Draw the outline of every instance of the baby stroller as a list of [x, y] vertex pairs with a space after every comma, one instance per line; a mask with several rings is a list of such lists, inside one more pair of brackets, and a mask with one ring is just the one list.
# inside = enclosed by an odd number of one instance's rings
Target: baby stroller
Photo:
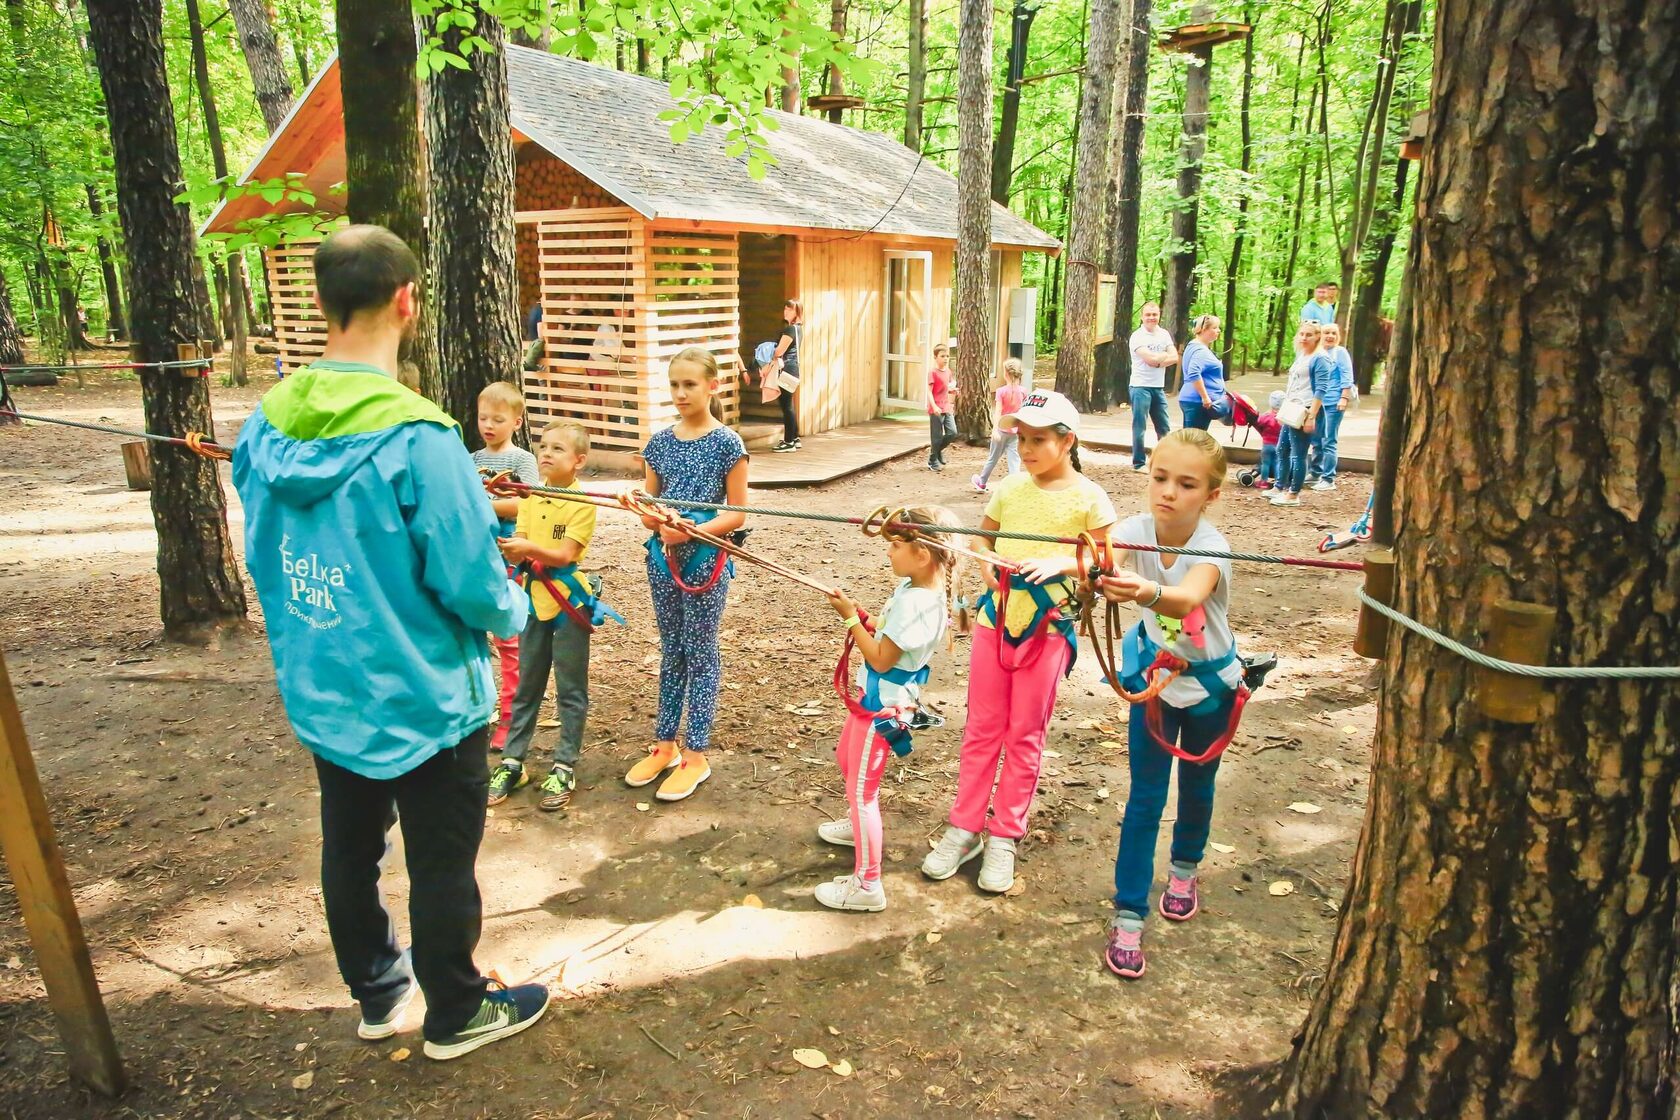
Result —
[[[1246, 446], [1249, 434], [1257, 430], [1254, 426], [1260, 415], [1258, 408], [1247, 398], [1240, 393], [1230, 392], [1228, 396], [1231, 403], [1231, 413], [1230, 422], [1234, 430], [1240, 427], [1249, 429], [1243, 435], [1243, 445]], [[1245, 487], [1253, 486], [1258, 477], [1258, 467], [1249, 467], [1238, 471], [1236, 476], [1239, 484]]]

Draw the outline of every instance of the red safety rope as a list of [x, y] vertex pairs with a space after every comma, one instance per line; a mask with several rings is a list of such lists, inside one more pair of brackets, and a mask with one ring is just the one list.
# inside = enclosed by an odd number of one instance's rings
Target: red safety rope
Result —
[[527, 562], [531, 576], [540, 582], [572, 621], [587, 634], [592, 634], [595, 629], [592, 619], [570, 600], [548, 575], [546, 567], [542, 563], [533, 560]]

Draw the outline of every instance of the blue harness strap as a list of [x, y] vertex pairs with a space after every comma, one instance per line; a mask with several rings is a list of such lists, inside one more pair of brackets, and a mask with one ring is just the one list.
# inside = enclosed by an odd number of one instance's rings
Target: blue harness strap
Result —
[[[1000, 641], [1019, 648], [1035, 637], [1048, 637], [1051, 629], [1068, 644], [1069, 657], [1064, 676], [1071, 675], [1078, 653], [1075, 617], [1065, 614], [1051, 615], [1074, 601], [1072, 580], [1065, 577], [1042, 584], [1023, 581], [1021, 587], [1016, 587], [1008, 573], [999, 573], [1000, 587], [1007, 581], [1010, 591], [1014, 593], [1024, 589], [1033, 603], [1034, 612], [1028, 626], [1018, 635], [1011, 635], [1004, 619], [1000, 621], [998, 603], [1000, 596], [997, 590], [988, 589], [979, 599], [975, 609], [998, 633]], [[1061, 587], [1067, 594], [1059, 601], [1051, 592], [1051, 587]]]
[[[689, 550], [686, 559], [681, 559], [680, 568], [684, 582], [693, 583], [708, 578], [717, 559], [718, 549], [713, 546], [700, 543], [693, 543], [677, 547]], [[701, 509], [685, 510], [684, 515], [697, 526], [716, 518], [719, 511]], [[656, 532], [647, 539], [644, 546], [650, 555], [663, 561], [665, 556], [663, 543]], [[736, 572], [731, 558], [724, 563], [724, 573], [733, 578]]]
[[[865, 664], [865, 682], [861, 703], [868, 710], [881, 712], [885, 707], [878, 693], [882, 680], [899, 685], [914, 684], [918, 686], [924, 685], [930, 677], [930, 666], [925, 666], [915, 672], [894, 666], [882, 673]], [[891, 714], [879, 714], [871, 721], [874, 732], [887, 742], [896, 755], [902, 757], [909, 754], [912, 748], [912, 736], [905, 722], [910, 716], [908, 712], [900, 714], [896, 710]]]
[[[578, 574], [576, 564], [560, 568], [545, 568], [544, 573], [548, 580], [566, 592], [568, 601], [581, 611], [587, 611], [593, 626], [598, 626], [610, 619], [622, 625], [627, 625], [626, 618], [601, 599], [597, 591], [598, 581], [585, 579]], [[536, 581], [528, 564], [522, 564], [519, 569], [523, 584], [528, 594]]]
[[[1202, 715], [1218, 710], [1239, 689], [1224, 680], [1220, 673], [1238, 660], [1234, 646], [1222, 656], [1204, 660], [1190, 660], [1180, 675], [1187, 674], [1201, 684], [1208, 696], [1185, 711], [1191, 715]], [[1162, 648], [1149, 637], [1143, 622], [1139, 621], [1126, 634], [1122, 648], [1121, 683], [1130, 692], [1142, 692], [1148, 684], [1145, 674], [1160, 653]]]

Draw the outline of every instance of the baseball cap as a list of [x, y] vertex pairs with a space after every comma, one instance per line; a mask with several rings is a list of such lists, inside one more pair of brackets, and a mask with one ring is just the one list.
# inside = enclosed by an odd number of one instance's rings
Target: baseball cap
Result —
[[1062, 394], [1048, 390], [1034, 390], [1025, 396], [1020, 407], [1014, 412], [1013, 417], [1017, 422], [1033, 427], [1050, 427], [1060, 424], [1077, 433], [1079, 426], [1079, 415], [1073, 404]]

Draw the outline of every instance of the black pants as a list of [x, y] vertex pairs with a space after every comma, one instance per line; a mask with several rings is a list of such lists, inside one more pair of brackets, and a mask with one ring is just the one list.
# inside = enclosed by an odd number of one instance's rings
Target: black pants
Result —
[[488, 727], [433, 756], [414, 770], [390, 780], [368, 779], [316, 756], [315, 760], [321, 792], [322, 846], [322, 891], [330, 934], [340, 972], [356, 1000], [382, 1007], [406, 987], [410, 965], [399, 948], [379, 891], [380, 861], [388, 850], [387, 832], [400, 819], [410, 880], [409, 904], [413, 972], [427, 1001], [424, 1036], [435, 1040], [457, 1032], [476, 1014], [484, 998], [486, 979], [474, 965], [473, 953], [481, 932], [481, 900], [474, 868], [486, 821]]
[[783, 389], [778, 397], [784, 428], [784, 442], [791, 443], [800, 438], [793, 394]]
[[930, 440], [929, 465], [944, 465], [944, 449], [959, 438], [954, 416], [941, 412], [929, 414]]

